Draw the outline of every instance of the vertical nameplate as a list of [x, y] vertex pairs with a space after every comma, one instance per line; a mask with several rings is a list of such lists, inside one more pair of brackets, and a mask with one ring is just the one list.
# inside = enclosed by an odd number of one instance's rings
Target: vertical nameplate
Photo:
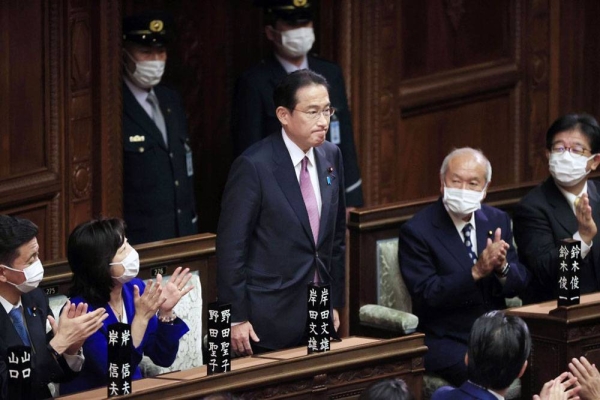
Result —
[[130, 324], [120, 323], [116, 323], [108, 326], [108, 385], [107, 387], [108, 397], [130, 394], [132, 390], [132, 379], [131, 358], [132, 352], [131, 329]]
[[566, 306], [580, 304], [580, 279], [581, 257], [581, 246], [580, 241], [569, 239], [559, 241], [558, 277], [558, 306]]
[[28, 346], [14, 346], [8, 348], [6, 353], [7, 379], [7, 399], [27, 399], [32, 397], [31, 366], [31, 348]]
[[231, 306], [228, 304], [224, 305], [220, 305], [216, 302], [209, 304], [208, 313], [208, 356], [207, 371], [208, 375], [231, 371], [231, 354], [230, 350], [231, 328]]
[[308, 334], [307, 353], [310, 354], [317, 352], [324, 352], [330, 350], [330, 320], [331, 316], [330, 303], [329, 299], [330, 295], [330, 285], [318, 285], [308, 284], [308, 305], [307, 330]]

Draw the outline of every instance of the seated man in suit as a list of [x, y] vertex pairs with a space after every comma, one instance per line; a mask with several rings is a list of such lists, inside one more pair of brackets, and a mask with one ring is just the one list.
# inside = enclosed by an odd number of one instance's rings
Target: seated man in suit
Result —
[[540, 302], [557, 298], [558, 286], [558, 276], [559, 240], [569, 238], [581, 241], [582, 266], [580, 270], [580, 290], [582, 294], [600, 291], [600, 246], [592, 244], [599, 241], [597, 225], [600, 221], [600, 184], [587, 178], [588, 174], [600, 165], [600, 127], [594, 118], [585, 114], [570, 114], [559, 118], [551, 125], [546, 134], [546, 155], [549, 161], [550, 177], [527, 194], [516, 207], [514, 215], [514, 224], [515, 238], [521, 260], [532, 273], [531, 289], [525, 301], [530, 302]]
[[216, 242], [218, 295], [220, 302], [232, 304], [232, 349], [240, 355], [304, 345], [307, 314], [307, 284], [312, 281], [330, 285], [330, 301], [333, 317], [331, 333], [339, 327], [339, 315], [337, 309], [344, 306], [345, 264], [345, 217], [344, 172], [340, 148], [324, 140], [334, 111], [329, 98], [327, 82], [324, 77], [309, 70], [298, 70], [286, 76], [274, 91], [274, 101], [281, 126], [279, 130], [252, 146], [236, 159], [231, 169], [223, 197]]
[[0, 399], [8, 399], [8, 374], [5, 360], [9, 347], [28, 345], [31, 349], [31, 379], [30, 392], [25, 398], [45, 399], [52, 396], [48, 384], [52, 382], [59, 382], [72, 378], [76, 372], [80, 371], [84, 360], [80, 350], [84, 341], [102, 326], [102, 321], [109, 316], [103, 308], [87, 314], [87, 303], [76, 307], [68, 302], [64, 308], [57, 325], [48, 304], [48, 300], [38, 285], [42, 280], [45, 271], [39, 258], [39, 246], [36, 238], [38, 231], [37, 226], [30, 221], [15, 217], [0, 215], [0, 304]]
[[425, 367], [427, 371], [436, 373], [456, 386], [461, 384], [468, 378], [463, 356], [467, 350], [467, 340], [473, 322], [486, 311], [505, 308], [505, 298], [516, 296], [526, 287], [528, 280], [527, 270], [518, 261], [512, 242], [511, 224], [509, 216], [500, 210], [481, 204], [491, 180], [492, 171], [490, 163], [480, 151], [470, 148], [461, 148], [452, 151], [444, 160], [440, 171], [441, 195], [438, 201], [422, 210], [402, 226], [399, 239], [399, 258], [402, 274], [413, 300], [413, 311], [419, 318], [418, 330], [426, 334], [425, 343], [429, 349], [425, 356]]
[[[523, 375], [527, 366], [527, 361], [531, 348], [531, 339], [527, 326], [523, 320], [516, 316], [506, 316], [502, 311], [491, 311], [478, 318], [473, 325], [469, 339], [468, 353], [464, 356], [468, 369], [468, 380], [457, 389], [447, 386], [438, 389], [432, 396], [432, 400], [494, 400], [503, 399], [512, 382]], [[534, 400], [565, 400], [570, 399], [577, 395], [579, 387], [572, 386], [578, 381], [575, 377], [567, 373], [563, 373], [558, 377], [546, 383], [539, 396], [534, 396]]]

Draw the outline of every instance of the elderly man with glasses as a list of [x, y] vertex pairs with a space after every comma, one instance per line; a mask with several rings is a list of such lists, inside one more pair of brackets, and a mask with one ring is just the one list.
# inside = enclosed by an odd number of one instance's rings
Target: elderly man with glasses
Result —
[[559, 240], [569, 238], [581, 241], [581, 255], [583, 261], [580, 272], [580, 294], [595, 292], [600, 289], [600, 246], [598, 242], [598, 235], [597, 223], [600, 219], [600, 185], [596, 182], [588, 179], [588, 174], [600, 165], [600, 128], [597, 121], [592, 116], [584, 114], [568, 114], [556, 120], [549, 128], [546, 135], [546, 155], [549, 161], [549, 168], [551, 176], [525, 196], [517, 206], [514, 216], [514, 234], [521, 261], [533, 272], [533, 278], [526, 302], [539, 302], [556, 298], [558, 289], [558, 274]]

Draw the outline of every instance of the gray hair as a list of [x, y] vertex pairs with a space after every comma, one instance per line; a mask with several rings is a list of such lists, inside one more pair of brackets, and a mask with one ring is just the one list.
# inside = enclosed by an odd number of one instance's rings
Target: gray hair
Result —
[[455, 156], [464, 154], [468, 153], [474, 155], [478, 162], [485, 165], [486, 169], [486, 184], [491, 181], [492, 175], [492, 169], [491, 164], [487, 158], [481, 150], [468, 147], [462, 147], [464, 148], [453, 149], [444, 159], [442, 165], [440, 169], [440, 174], [443, 178], [447, 171], [450, 160]]

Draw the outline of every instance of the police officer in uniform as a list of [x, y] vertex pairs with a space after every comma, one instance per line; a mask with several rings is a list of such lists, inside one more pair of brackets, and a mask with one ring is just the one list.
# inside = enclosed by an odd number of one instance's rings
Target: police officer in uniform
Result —
[[346, 197], [348, 207], [363, 206], [362, 184], [355, 147], [350, 114], [342, 71], [337, 64], [308, 54], [314, 42], [314, 34], [312, 18], [312, 6], [310, 0], [258, 0], [254, 3], [263, 7], [265, 12], [265, 34], [274, 47], [274, 55], [248, 70], [239, 78], [236, 87], [232, 118], [234, 151], [237, 156], [254, 143], [276, 131], [282, 130], [276, 115], [273, 97], [274, 88], [287, 74], [299, 69], [310, 69], [325, 77], [330, 85], [329, 93], [332, 105], [336, 110], [331, 122], [327, 140], [338, 145], [343, 155], [345, 175]]
[[124, 219], [127, 225], [127, 237], [132, 244], [154, 241], [194, 234], [198, 232], [194, 188], [194, 176], [191, 147], [187, 133], [187, 121], [181, 99], [178, 93], [160, 84], [167, 57], [166, 45], [172, 38], [173, 28], [171, 19], [161, 13], [149, 12], [144, 14], [126, 17], [123, 22], [123, 50], [124, 72], [123, 95], [123, 131], [124, 159], [123, 167], [124, 207]]

